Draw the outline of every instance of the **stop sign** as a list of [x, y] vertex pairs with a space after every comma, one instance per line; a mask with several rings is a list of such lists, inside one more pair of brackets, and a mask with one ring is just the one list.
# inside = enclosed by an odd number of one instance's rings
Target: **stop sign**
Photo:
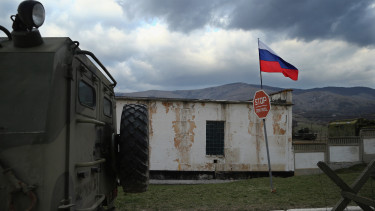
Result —
[[255, 114], [261, 119], [266, 118], [271, 108], [270, 102], [270, 98], [269, 97], [263, 90], [260, 90], [256, 92], [253, 99], [253, 106]]

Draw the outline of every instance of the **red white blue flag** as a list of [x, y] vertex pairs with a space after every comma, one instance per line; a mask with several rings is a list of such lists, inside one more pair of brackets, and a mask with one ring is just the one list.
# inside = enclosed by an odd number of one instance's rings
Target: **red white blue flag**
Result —
[[298, 80], [298, 69], [289, 63], [285, 61], [266, 45], [259, 40], [258, 41], [259, 54], [260, 64], [260, 70], [263, 72], [278, 72], [283, 73], [285, 77], [289, 77], [293, 80]]

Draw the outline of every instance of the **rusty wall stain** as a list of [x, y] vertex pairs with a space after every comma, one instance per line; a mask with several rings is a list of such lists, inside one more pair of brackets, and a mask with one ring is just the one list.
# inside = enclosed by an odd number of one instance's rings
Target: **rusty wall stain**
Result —
[[175, 106], [170, 106], [170, 108], [175, 114], [175, 121], [172, 121], [172, 127], [174, 131], [174, 147], [177, 149], [178, 153], [179, 170], [188, 170], [185, 168], [190, 168], [190, 160], [191, 148], [194, 142], [196, 125], [194, 112], [195, 112], [194, 106], [189, 105], [189, 104], [184, 102], [181, 109], [181, 103], [176, 103]]
[[178, 123], [177, 121], [173, 121], [173, 126], [175, 134], [174, 141], [174, 145], [176, 149], [179, 149], [180, 147], [181, 142], [183, 138], [183, 134], [182, 136], [179, 125], [177, 125]]
[[183, 121], [174, 121], [172, 122], [174, 131], [175, 132], [174, 143], [175, 148], [179, 150], [181, 152], [187, 152], [194, 142], [194, 137], [195, 135], [194, 130], [196, 127], [195, 122], [189, 120], [185, 122]]
[[214, 168], [215, 164], [213, 163], [206, 163], [202, 170], [210, 170]]
[[253, 136], [257, 135], [253, 133], [254, 129], [254, 127], [255, 123], [252, 120], [252, 116], [255, 115], [252, 110], [252, 108], [250, 104], [247, 106], [249, 110], [248, 111], [248, 118], [249, 122], [248, 129], [248, 134], [252, 136]]
[[253, 131], [254, 123], [255, 122], [250, 121], [248, 127], [248, 134], [250, 135], [254, 135], [252, 131]]
[[263, 122], [261, 122], [260, 120], [255, 124], [256, 126], [256, 136], [255, 134], [256, 147], [257, 163], [261, 163], [261, 162], [264, 158], [262, 157], [260, 152], [261, 150], [261, 142], [265, 141], [264, 140], [264, 133], [262, 127], [263, 129]]
[[175, 160], [178, 164], [178, 169], [180, 172], [181, 168], [181, 165], [179, 159], [175, 159], [174, 162]]
[[285, 131], [284, 129], [280, 127], [280, 124], [274, 123], [273, 126], [273, 134], [276, 135], [283, 135], [286, 133], [286, 129]]
[[165, 108], [167, 114], [168, 114], [170, 107], [173, 107], [173, 103], [171, 102], [162, 102], [162, 103]]
[[195, 135], [194, 130], [196, 127], [196, 125], [194, 121], [188, 120], [189, 125], [188, 130], [188, 131], [190, 142], [194, 143], [194, 139]]
[[284, 124], [281, 121], [283, 113], [284, 112], [278, 113], [280, 112], [275, 111], [273, 117], [273, 134], [276, 135], [284, 135], [286, 132], [286, 130], [281, 127], [280, 124]]
[[154, 133], [153, 128], [153, 115], [157, 113], [157, 106], [155, 102], [151, 102], [153, 103], [148, 103], [149, 117], [149, 131], [150, 141]]

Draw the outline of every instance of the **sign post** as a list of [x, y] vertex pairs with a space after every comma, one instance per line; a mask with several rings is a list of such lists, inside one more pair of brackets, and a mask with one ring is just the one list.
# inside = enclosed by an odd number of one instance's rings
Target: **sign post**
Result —
[[253, 100], [253, 105], [254, 111], [258, 118], [263, 120], [265, 138], [267, 155], [269, 171], [270, 181], [271, 192], [275, 192], [277, 191], [273, 188], [272, 177], [272, 173], [270, 159], [267, 134], [266, 128], [266, 124], [265, 120], [271, 108], [269, 95], [262, 90], [260, 90], [255, 93]]

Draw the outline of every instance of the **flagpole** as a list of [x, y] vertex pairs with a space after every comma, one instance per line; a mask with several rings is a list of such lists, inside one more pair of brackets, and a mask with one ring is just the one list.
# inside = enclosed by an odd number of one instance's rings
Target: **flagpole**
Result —
[[258, 40], [258, 54], [259, 60], [258, 58], [259, 63], [260, 77], [261, 87], [261, 91], [263, 89], [262, 82], [262, 76], [261, 69], [260, 58], [259, 43], [259, 37]]
[[[268, 142], [267, 132], [266, 127], [266, 123], [265, 118], [263, 118], [264, 134], [266, 146], [267, 157], [268, 163], [269, 174], [270, 182], [271, 192], [274, 193], [276, 192], [276, 188], [275, 190], [273, 186], [272, 175], [272, 171], [271, 167], [270, 156]], [[262, 79], [261, 63], [260, 60], [259, 42], [259, 37], [258, 39], [258, 50], [259, 62], [260, 76], [261, 86], [261, 90], [263, 90]]]

